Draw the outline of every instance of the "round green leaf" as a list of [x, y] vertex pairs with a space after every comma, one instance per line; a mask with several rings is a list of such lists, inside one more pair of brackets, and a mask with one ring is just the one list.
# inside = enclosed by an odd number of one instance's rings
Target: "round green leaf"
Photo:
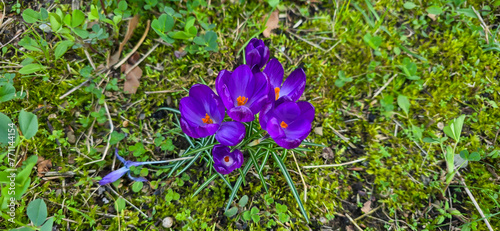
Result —
[[35, 23], [39, 18], [40, 20], [40, 13], [33, 10], [34, 9], [27, 8], [29, 9], [24, 10], [22, 14], [23, 19], [28, 23]]
[[134, 182], [132, 186], [132, 190], [135, 192], [139, 192], [143, 187], [143, 182], [137, 181], [135, 182]]
[[37, 133], [38, 129], [38, 120], [35, 114], [22, 110], [19, 115], [19, 125], [24, 137], [27, 139], [33, 138], [32, 137]]
[[238, 208], [236, 207], [232, 207], [232, 208], [228, 210], [223, 214], [226, 215], [227, 217], [231, 217], [237, 214], [238, 210]]
[[442, 13], [443, 11], [440, 7], [436, 6], [431, 6], [426, 9], [426, 10], [429, 14], [438, 15]]

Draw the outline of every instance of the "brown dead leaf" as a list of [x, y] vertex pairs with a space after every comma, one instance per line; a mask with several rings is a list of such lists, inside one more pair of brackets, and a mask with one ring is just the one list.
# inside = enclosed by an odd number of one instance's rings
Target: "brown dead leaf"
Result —
[[121, 53], [125, 44], [126, 44], [133, 34], [133, 33], [139, 22], [139, 15], [135, 15], [132, 19], [129, 20], [126, 34], [122, 41], [119, 45], [118, 51], [114, 54], [110, 56], [107, 63], [107, 67], [109, 67], [115, 64], [119, 61]]
[[364, 203], [363, 208], [362, 206], [361, 210], [363, 213], [367, 213], [371, 211], [371, 206], [372, 202], [373, 201], [369, 200], [368, 201]]
[[48, 172], [52, 166], [51, 160], [46, 160], [41, 156], [39, 156], [38, 159], [37, 164], [37, 168], [38, 176], [41, 177], [45, 176], [45, 172]]
[[427, 16], [433, 20], [434, 21], [436, 21], [437, 17], [437, 15], [433, 14], [428, 14]]
[[324, 148], [323, 148], [322, 152], [322, 156], [324, 159], [329, 160], [334, 159], [335, 156], [333, 150], [331, 148], [327, 147], [326, 147]]
[[[272, 12], [266, 24], [266, 28], [263, 32], [263, 36], [267, 38], [270, 37], [271, 33], [272, 30], [278, 28], [279, 26], [279, 11], [277, 10], [273, 12]], [[264, 16], [264, 20], [268, 17], [266, 16], [268, 15]]]
[[[137, 89], [140, 85], [139, 81], [142, 76], [143, 70], [138, 66], [131, 70], [126, 76], [126, 79], [124, 85], [124, 91], [129, 93], [130, 94], [135, 94], [137, 90]], [[121, 66], [121, 71], [124, 73], [128, 71], [133, 65], [129, 64], [130, 63], [126, 63]]]

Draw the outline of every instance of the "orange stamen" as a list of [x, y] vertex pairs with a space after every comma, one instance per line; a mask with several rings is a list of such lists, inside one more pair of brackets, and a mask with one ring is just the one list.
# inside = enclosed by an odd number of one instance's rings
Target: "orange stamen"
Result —
[[229, 160], [230, 160], [228, 156], [225, 156], [224, 159], [225, 162], [229, 162]]
[[243, 96], [239, 96], [237, 99], [237, 106], [242, 106], [246, 104], [248, 100], [249, 99]]
[[283, 120], [280, 125], [281, 127], [286, 129], [288, 127], [288, 123], [287, 125]]
[[279, 96], [280, 89], [281, 88], [277, 87], [274, 89], [275, 95], [275, 100], [278, 100]]
[[209, 115], [206, 113], [205, 118], [202, 118], [203, 123], [208, 124], [213, 124], [213, 122]]

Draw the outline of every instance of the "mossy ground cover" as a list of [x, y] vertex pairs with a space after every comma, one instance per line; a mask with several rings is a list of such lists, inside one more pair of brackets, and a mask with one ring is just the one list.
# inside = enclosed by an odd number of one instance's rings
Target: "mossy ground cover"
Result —
[[[107, 56], [116, 50], [126, 31], [128, 17], [115, 26], [107, 25], [108, 38], [89, 43], [84, 41], [70, 49], [59, 59], [55, 59], [53, 46], [62, 38], [51, 32], [42, 32], [38, 24], [26, 23], [21, 15], [27, 8], [71, 11], [71, 1], [31, 2], [5, 0], [0, 6], [4, 23], [12, 19], [10, 23], [2, 25], [0, 73], [4, 78], [13, 77], [14, 89], [25, 92], [24, 97], [1, 103], [0, 110], [16, 123], [22, 108], [37, 115], [39, 126], [38, 134], [18, 147], [16, 158], [20, 162], [35, 154], [53, 163], [45, 171], [67, 173], [50, 177], [43, 173], [39, 164], [31, 173], [28, 190], [17, 203], [15, 224], [2, 217], [1, 228], [11, 229], [30, 223], [26, 213], [28, 203], [39, 197], [46, 202], [49, 216], [54, 216], [56, 230], [166, 230], [161, 223], [165, 217], [172, 217], [174, 230], [233, 229], [352, 230], [488, 230], [465, 187], [471, 192], [492, 227], [500, 227], [499, 181], [500, 167], [498, 154], [489, 154], [499, 147], [500, 115], [500, 88], [499, 1], [302, 1], [287, 1], [279, 3], [279, 26], [268, 39], [258, 32], [271, 9], [267, 2], [249, 1], [203, 4], [191, 16], [207, 18], [217, 36], [218, 50], [181, 55], [193, 42], [178, 40], [169, 46], [151, 29], [137, 52], [146, 59], [139, 64], [143, 72], [137, 94], [124, 94], [125, 75], [117, 68], [107, 72], [92, 71], [91, 66], [107, 65]], [[219, 178], [194, 197], [194, 192], [211, 176], [204, 162], [199, 160], [181, 175], [168, 177], [169, 169], [153, 168], [133, 170], [151, 180], [141, 187], [125, 177], [108, 187], [99, 187], [99, 179], [120, 166], [112, 156], [114, 146], [118, 147], [125, 158], [140, 161], [174, 158], [189, 146], [176, 125], [176, 113], [157, 109], [164, 107], [177, 108], [180, 100], [193, 83], [205, 83], [212, 87], [218, 72], [224, 69], [232, 70], [244, 62], [240, 50], [251, 37], [257, 35], [270, 47], [271, 54], [285, 65], [285, 77], [295, 68], [302, 67], [308, 76], [304, 98], [316, 106], [316, 117], [308, 140], [327, 147], [308, 147], [312, 152], [289, 152], [285, 160], [309, 215], [310, 223], [306, 222], [279, 169], [270, 162], [263, 172], [270, 192], [266, 194], [255, 169], [251, 169], [233, 204], [241, 205], [236, 216], [226, 217], [223, 212], [231, 189]], [[423, 141], [428, 137], [444, 137], [443, 128], [460, 115], [467, 115], [456, 154], [465, 149], [480, 154], [480, 161], [470, 161], [448, 185], [445, 181], [447, 170], [443, 152], [439, 145]], [[130, 52], [146, 30], [146, 21], [159, 17], [163, 9], [146, 5], [139, 9], [140, 21], [122, 54]], [[103, 0], [77, 5], [87, 15], [104, 6], [108, 14], [118, 7], [116, 1]], [[46, 41], [47, 52], [26, 49], [18, 43], [24, 37]], [[19, 73], [20, 68], [27, 65], [27, 59], [42, 64], [48, 68], [28, 74]], [[171, 6], [178, 11], [190, 8], [185, 2], [160, 2], [165, 6]], [[61, 96], [87, 80], [86, 84], [61, 100]], [[301, 168], [309, 165], [340, 164], [333, 167]], [[240, 173], [235, 172], [227, 178], [233, 185]], [[101, 158], [105, 151], [107, 155], [104, 161], [86, 164]], [[246, 219], [255, 214], [259, 219]], [[240, 201], [246, 195], [249, 202]]]

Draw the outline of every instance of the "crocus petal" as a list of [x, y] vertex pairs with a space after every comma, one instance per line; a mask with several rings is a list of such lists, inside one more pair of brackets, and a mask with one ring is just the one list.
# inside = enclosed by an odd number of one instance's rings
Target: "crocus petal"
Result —
[[191, 123], [196, 125], [201, 126], [204, 124], [201, 118], [205, 118], [206, 111], [204, 111], [204, 110], [199, 101], [198, 101], [192, 97], [185, 97], [180, 100], [179, 106], [179, 110], [181, 114], [181, 117], [185, 119]]
[[288, 124], [294, 121], [296, 119], [294, 118], [299, 118], [301, 112], [299, 106], [294, 102], [286, 102], [284, 103], [283, 103], [277, 107], [275, 109], [273, 112], [276, 117], [282, 121], [279, 122], [283, 121]]
[[[195, 84], [190, 88], [189, 93], [189, 98], [192, 98], [200, 102], [202, 107], [202, 111], [210, 116], [214, 122], [214, 123], [218, 123], [222, 122], [224, 113], [224, 107], [220, 98], [214, 93], [212, 89], [205, 85], [201, 84]], [[201, 119], [206, 115], [204, 114], [202, 115]]]
[[304, 71], [300, 68], [295, 70], [290, 74], [290, 75], [285, 81], [280, 91], [280, 95], [288, 95], [293, 101], [297, 101], [301, 96], [304, 91], [306, 83], [306, 75]]
[[123, 167], [110, 173], [101, 179], [99, 182], [100, 185], [103, 185], [114, 182], [120, 178], [126, 173], [130, 170], [126, 167]]
[[251, 94], [249, 101], [247, 103], [254, 114], [257, 114], [268, 100], [268, 79], [263, 73], [259, 72], [254, 74], [254, 79], [253, 84], [254, 86], [251, 93], [249, 92], [246, 94]]
[[216, 79], [215, 85], [217, 93], [221, 98], [222, 96], [222, 86], [226, 84], [224, 83], [228, 80], [227, 79], [231, 78], [232, 72], [231, 72], [227, 70], [224, 70], [220, 71]]
[[125, 163], [126, 162], [125, 159], [118, 154], [118, 148], [115, 148], [115, 155], [118, 159], [120, 162]]
[[130, 172], [127, 173], [129, 178], [134, 181], [146, 182], [147, 180], [146, 178], [142, 177], [135, 177], [130, 174]]
[[215, 136], [216, 140], [220, 143], [227, 146], [234, 146], [241, 142], [245, 136], [246, 130], [245, 126], [241, 123], [239, 122], [232, 121], [228, 122], [223, 122], [220, 127]]
[[299, 106], [301, 113], [301, 118], [312, 122], [314, 119], [315, 113], [315, 109], [313, 105], [311, 103], [307, 102], [297, 102], [298, 107]]
[[269, 48], [267, 46], [263, 45], [264, 46], [260, 49], [257, 49], [260, 51], [261, 55], [261, 60], [258, 67], [259, 70], [268, 62], [270, 54]]
[[253, 67], [259, 64], [260, 64], [261, 58], [262, 58], [257, 49], [254, 49], [252, 50], [246, 54], [246, 64], [251, 68], [255, 68]]
[[236, 121], [241, 122], [249, 122], [254, 120], [254, 114], [251, 110], [251, 109], [245, 106], [237, 106], [239, 107], [234, 107], [228, 110], [227, 113], [229, 116], [231, 118]]
[[302, 139], [294, 139], [282, 138], [274, 139], [274, 141], [280, 146], [286, 149], [293, 149], [298, 147], [302, 143]]
[[276, 59], [271, 59], [267, 64], [263, 71], [267, 76], [269, 80], [271, 90], [274, 92], [274, 88], [279, 87], [281, 87], [282, 83], [283, 83], [284, 71], [282, 64]]
[[268, 122], [267, 125], [266, 130], [273, 139], [275, 139], [285, 137], [285, 133], [283, 129], [280, 125], [281, 121], [279, 121], [276, 117], [272, 117]]
[[195, 138], [201, 138], [205, 137], [210, 136], [216, 133], [220, 125], [218, 124], [208, 124], [203, 126], [199, 126], [195, 124], [192, 124], [187, 121], [183, 118], [181, 116], [180, 123], [181, 127], [184, 133], [185, 133], [189, 136]]
[[222, 145], [215, 145], [212, 150], [213, 159], [214, 161], [214, 165], [213, 165], [217, 172], [221, 173], [222, 174], [228, 174], [234, 170], [241, 167], [242, 164], [244, 159], [241, 151], [237, 149], [232, 152], [230, 152], [230, 148], [226, 146]]

